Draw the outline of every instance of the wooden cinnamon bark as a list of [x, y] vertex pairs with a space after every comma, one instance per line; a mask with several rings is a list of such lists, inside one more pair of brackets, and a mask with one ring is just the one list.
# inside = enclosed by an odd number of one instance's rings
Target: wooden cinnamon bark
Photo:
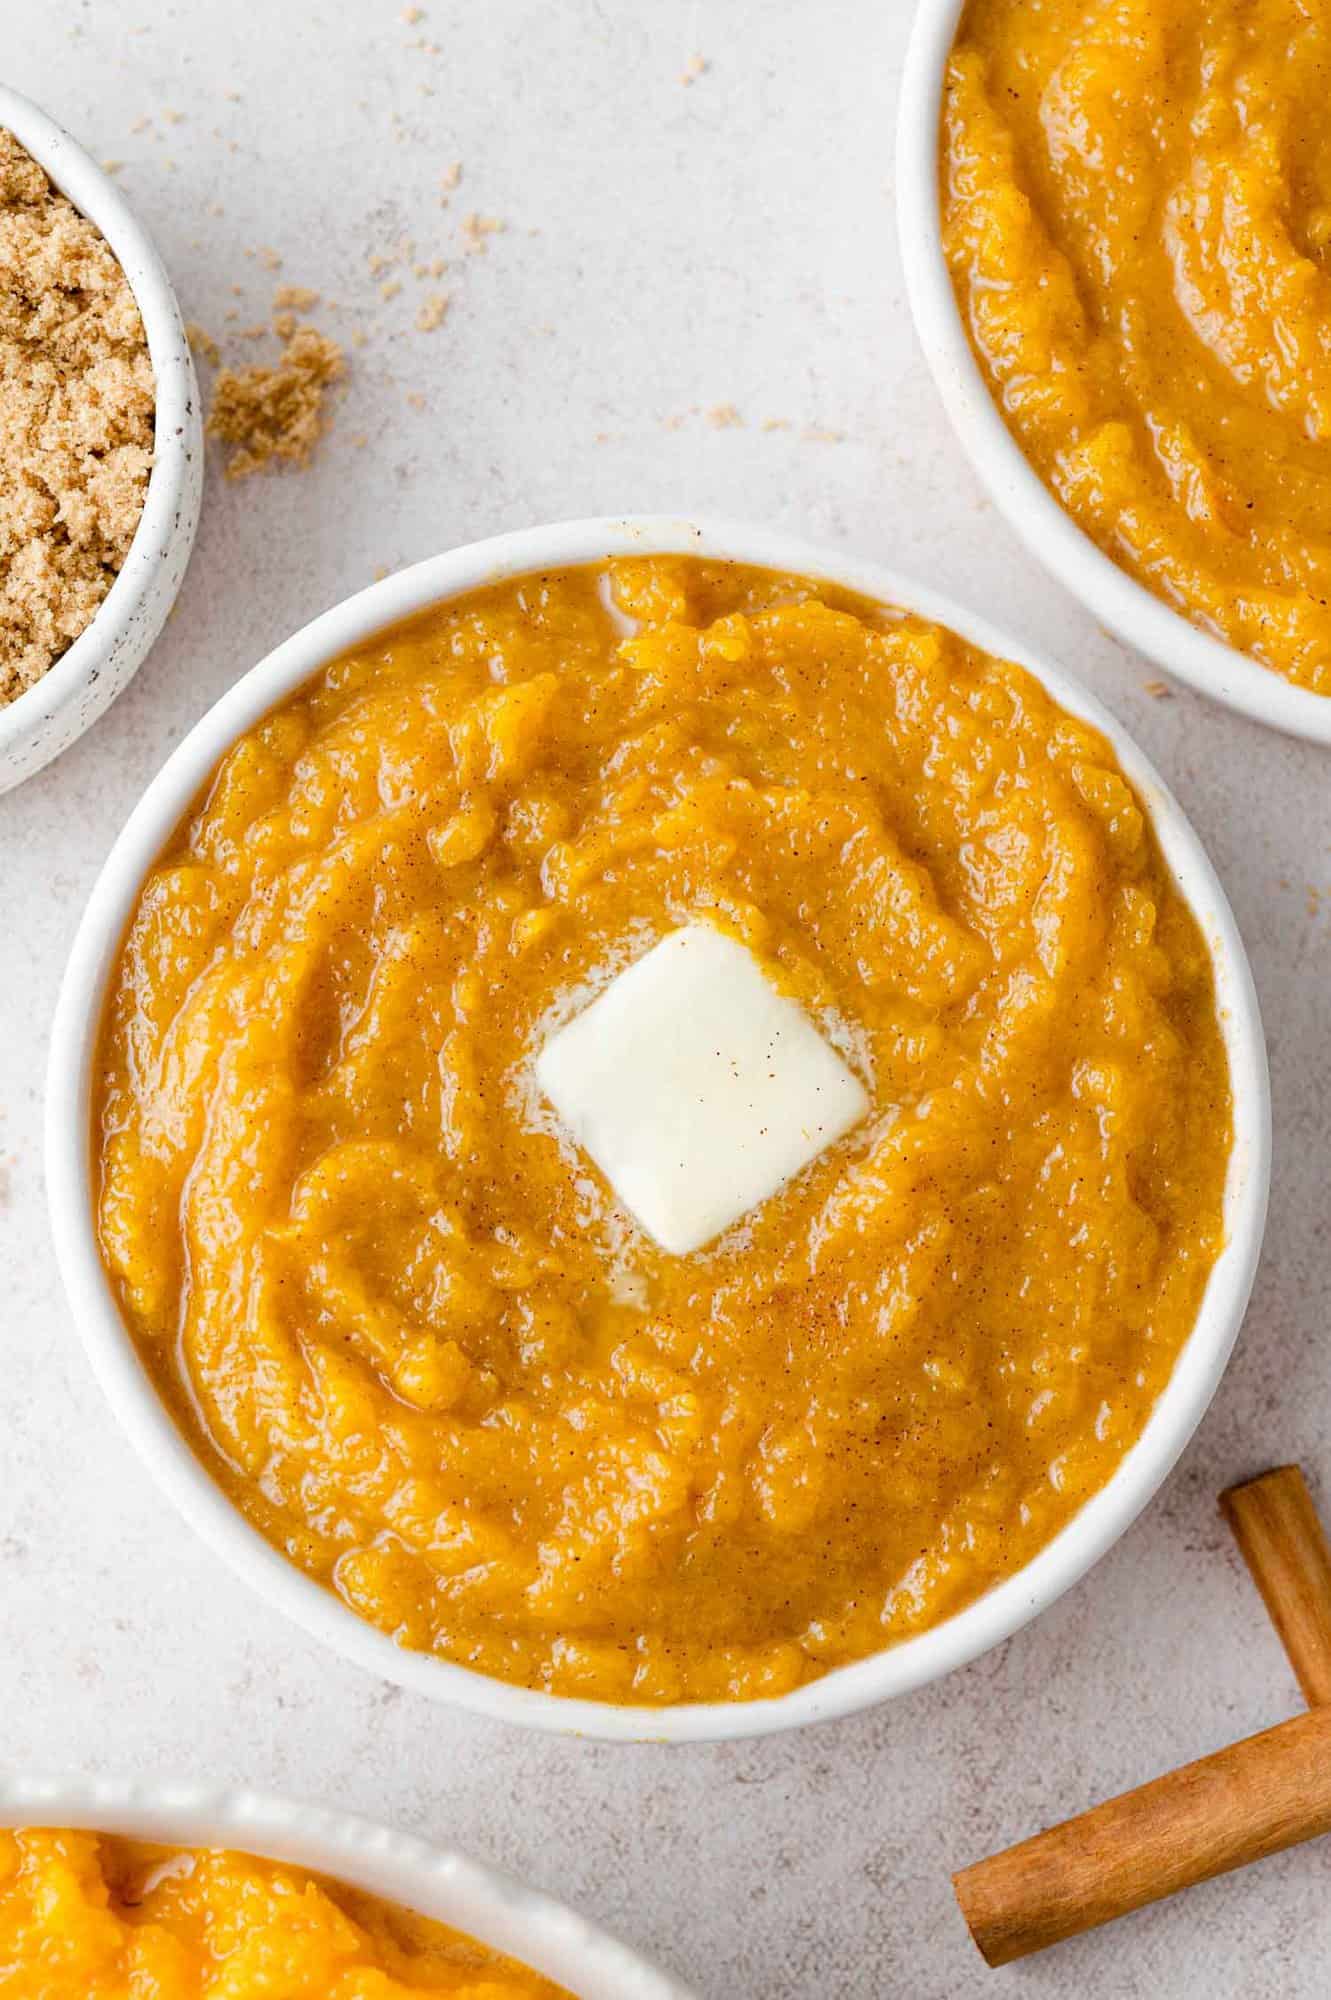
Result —
[[955, 1891], [976, 1944], [990, 1965], [1003, 1965], [1205, 1880], [1331, 1830], [1331, 1551], [1300, 1470], [1288, 1465], [1230, 1490], [1220, 1500], [1311, 1707], [1308, 1712], [1184, 1767], [968, 1868], [954, 1877]]
[[1302, 1473], [1296, 1465], [1286, 1465], [1224, 1492], [1220, 1502], [1287, 1652], [1309, 1707], [1331, 1703], [1331, 1550]]
[[1001, 1966], [1190, 1886], [1331, 1830], [1331, 1709], [1320, 1707], [1123, 1795], [957, 1874], [953, 1884], [971, 1933], [989, 1965]]

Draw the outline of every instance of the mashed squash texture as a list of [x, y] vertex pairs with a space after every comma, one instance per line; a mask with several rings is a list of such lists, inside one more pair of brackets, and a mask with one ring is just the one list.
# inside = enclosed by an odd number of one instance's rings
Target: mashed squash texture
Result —
[[7, 2000], [410, 2000], [410, 1996], [447, 1995], [456, 2000], [571, 2000], [560, 1987], [456, 1931], [299, 1869], [224, 1850], [175, 1850], [88, 1832], [43, 1829], [0, 1832], [0, 1993]]
[[[1109, 1476], [1142, 1427], [1191, 1327], [1221, 1237], [1231, 1098], [1207, 949], [1111, 750], [1025, 674], [919, 618], [837, 597], [798, 579], [670, 557], [525, 578], [434, 610], [337, 661], [237, 742], [145, 882], [113, 979], [101, 1037], [94, 1139], [100, 1244], [145, 1366], [215, 1478], [276, 1547], [398, 1642], [530, 1687], [630, 1704], [772, 1696], [934, 1623], [1027, 1561]], [[694, 920], [721, 925], [842, 1052], [871, 1095], [870, 1117], [702, 1251], [672, 1258], [636, 1229], [536, 1090], [531, 1067], [544, 1039], [661, 936]]]
[[974, 350], [1008, 424], [1035, 469], [1099, 547], [1194, 622], [1304, 687], [1331, 693], [1331, 89], [1331, 11], [1295, 0], [969, 0], [947, 71], [942, 138], [942, 206], [945, 249]]

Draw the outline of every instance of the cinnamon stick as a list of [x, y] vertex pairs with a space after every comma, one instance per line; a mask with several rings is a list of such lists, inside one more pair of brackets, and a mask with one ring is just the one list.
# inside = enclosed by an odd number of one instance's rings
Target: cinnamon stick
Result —
[[1331, 1550], [1302, 1473], [1297, 1465], [1285, 1465], [1226, 1491], [1219, 1500], [1290, 1660], [1309, 1707], [1331, 1703]]
[[961, 1908], [977, 1945], [990, 1966], [1001, 1966], [1212, 1877], [1331, 1830], [1331, 1708], [1316, 1708], [1169, 1774], [964, 1870], [952, 1878]]
[[1310, 1704], [1309, 1712], [1182, 1768], [953, 1876], [962, 1911], [981, 1952], [992, 1966], [1005, 1964], [1204, 1880], [1331, 1830], [1331, 1551], [1300, 1469], [1285, 1465], [1223, 1493], [1220, 1501]]

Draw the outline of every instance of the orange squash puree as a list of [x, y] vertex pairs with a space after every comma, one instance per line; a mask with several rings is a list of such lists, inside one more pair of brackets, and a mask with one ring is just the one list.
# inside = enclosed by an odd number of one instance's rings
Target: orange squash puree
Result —
[[[336, 662], [235, 745], [145, 883], [112, 984], [98, 1064], [99, 1239], [146, 1367], [225, 1491], [272, 1543], [399, 1642], [525, 1685], [626, 1703], [771, 1696], [935, 1622], [1028, 1560], [1113, 1471], [1169, 1376], [1219, 1245], [1231, 1106], [1208, 953], [1110, 749], [1026, 675], [919, 619], [823, 596], [811, 583], [663, 557], [527, 578], [437, 609]], [[732, 931], [845, 1051], [872, 1093], [872, 1117], [711, 1247], [674, 1259], [638, 1233], [534, 1090], [530, 1066], [546, 1035], [658, 937], [700, 915]]]
[[221, 1850], [176, 1850], [94, 1833], [64, 1830], [0, 1831], [0, 1992], [17, 2000], [271, 2000], [404, 2000], [422, 1994], [454, 1996], [454, 2000], [570, 2000], [562, 1988], [456, 1931], [295, 1867]]
[[1331, 693], [1331, 67], [1331, 12], [1296, 0], [969, 0], [947, 71], [942, 146], [944, 249], [977, 358], [1017, 443], [1076, 521], [1107, 554], [1197, 624], [1305, 687]]

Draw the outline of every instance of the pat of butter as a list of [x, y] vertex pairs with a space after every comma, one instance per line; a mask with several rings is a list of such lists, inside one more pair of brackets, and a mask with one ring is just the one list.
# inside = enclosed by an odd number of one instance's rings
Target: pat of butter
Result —
[[870, 1100], [858, 1079], [819, 1034], [797, 1003], [776, 991], [745, 947], [704, 923], [675, 931], [617, 977], [588, 1008], [549, 1040], [536, 1060], [536, 1080], [560, 1117], [640, 1225], [667, 1251], [681, 1256], [705, 1244], [773, 1193], [867, 1115]]

